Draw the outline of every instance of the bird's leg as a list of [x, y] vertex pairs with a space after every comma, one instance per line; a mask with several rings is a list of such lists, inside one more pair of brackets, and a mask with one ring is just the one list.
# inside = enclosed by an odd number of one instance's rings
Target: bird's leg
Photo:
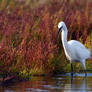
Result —
[[87, 76], [86, 65], [85, 64], [85, 60], [82, 60], [81, 63], [84, 69], [85, 74], [85, 78]]
[[73, 77], [73, 66], [71, 62], [71, 74]]

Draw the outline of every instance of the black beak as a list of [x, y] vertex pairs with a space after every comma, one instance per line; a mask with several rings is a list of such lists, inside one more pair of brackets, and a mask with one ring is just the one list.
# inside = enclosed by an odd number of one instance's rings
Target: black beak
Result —
[[58, 29], [57, 38], [58, 39], [59, 34], [61, 31], [63, 27], [62, 27]]

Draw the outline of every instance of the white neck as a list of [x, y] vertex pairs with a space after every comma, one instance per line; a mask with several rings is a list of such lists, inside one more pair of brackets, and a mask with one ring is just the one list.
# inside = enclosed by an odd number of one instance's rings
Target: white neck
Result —
[[62, 29], [62, 35], [61, 33], [62, 37], [61, 38], [64, 49], [66, 49], [68, 47], [67, 38], [67, 33], [68, 31], [66, 27], [63, 31]]

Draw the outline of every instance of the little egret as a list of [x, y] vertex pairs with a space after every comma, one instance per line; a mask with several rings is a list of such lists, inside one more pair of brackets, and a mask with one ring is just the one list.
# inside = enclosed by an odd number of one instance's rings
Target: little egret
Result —
[[60, 23], [59, 21], [58, 28], [58, 32], [57, 37], [58, 37], [60, 32], [62, 32], [61, 36], [62, 34], [61, 38], [63, 46], [65, 53], [66, 56], [69, 61], [70, 59], [71, 69], [71, 75], [73, 75], [73, 67], [72, 62], [78, 62], [79, 61], [84, 69], [85, 73], [85, 77], [87, 75], [86, 71], [86, 67], [85, 63], [86, 59], [90, 58], [91, 56], [91, 52], [86, 48], [85, 47], [85, 46], [78, 41], [74, 40], [67, 41], [67, 35], [68, 31], [66, 26], [64, 22], [62, 20]]

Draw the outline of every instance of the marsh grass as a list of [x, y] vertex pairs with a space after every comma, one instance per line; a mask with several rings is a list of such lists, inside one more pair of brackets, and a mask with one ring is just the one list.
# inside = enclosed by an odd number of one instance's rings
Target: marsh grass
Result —
[[[92, 2], [87, 0], [81, 0], [79, 3], [79, 0], [61, 0], [63, 1], [57, 0], [50, 0], [49, 3], [44, 3], [40, 5], [40, 3], [37, 5], [33, 7], [32, 5], [32, 1], [28, 0], [28, 2], [25, 0], [1, 0], [0, 3], [0, 73], [4, 73], [7, 72], [11, 74], [11, 72], [17, 73], [24, 75], [30, 74], [55, 73], [70, 72], [70, 66], [69, 61], [67, 61], [63, 50], [61, 41], [59, 36], [58, 42], [56, 39], [57, 33], [57, 25], [59, 21], [65, 21], [66, 24], [69, 30], [68, 39], [75, 39], [81, 41], [87, 47], [92, 49]], [[87, 69], [91, 69], [92, 61], [91, 59], [87, 64]], [[74, 71], [79, 71], [81, 68], [80, 64], [77, 64], [77, 69]]]

